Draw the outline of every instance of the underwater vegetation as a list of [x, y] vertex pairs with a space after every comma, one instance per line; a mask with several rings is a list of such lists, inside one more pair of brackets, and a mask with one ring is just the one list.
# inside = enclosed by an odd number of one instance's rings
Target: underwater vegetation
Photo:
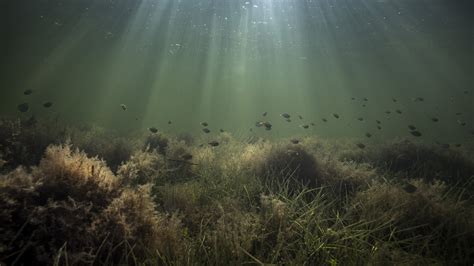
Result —
[[209, 140], [161, 133], [121, 137], [94, 126], [75, 126], [61, 127], [49, 120], [33, 121], [4, 118], [0, 125], [0, 236], [0, 262], [9, 265], [33, 265], [44, 264], [67, 265], [165, 265], [280, 264], [341, 265], [367, 264], [376, 265], [466, 265], [474, 262], [474, 213], [472, 193], [474, 166], [469, 145], [458, 148], [443, 148], [406, 140], [377, 144], [365, 149], [354, 149], [354, 141], [336, 142], [313, 137], [268, 140], [263, 138], [241, 140], [226, 132], [218, 134], [213, 140], [220, 145], [208, 145]]

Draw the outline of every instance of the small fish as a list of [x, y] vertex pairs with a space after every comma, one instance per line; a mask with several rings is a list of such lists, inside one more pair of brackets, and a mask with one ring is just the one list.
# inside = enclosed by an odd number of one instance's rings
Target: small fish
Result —
[[409, 183], [405, 183], [407, 184], [404, 184], [402, 188], [408, 193], [414, 193], [417, 189], [417, 187]]
[[356, 100], [356, 98], [354, 97], [352, 97], [351, 100]]
[[402, 111], [398, 109], [395, 111], [399, 114], [402, 114]]
[[462, 126], [465, 126], [466, 124], [467, 123], [460, 120], [457, 120], [457, 123]]
[[287, 113], [283, 113], [279, 116], [282, 116], [284, 118], [289, 119], [290, 117], [291, 116]]
[[222, 133], [224, 133], [226, 131], [222, 129], [218, 130]]
[[128, 109], [126, 105], [124, 104], [120, 104], [120, 106], [124, 112], [125, 111]]
[[375, 120], [377, 124], [381, 124], [381, 121], [377, 120]]
[[391, 112], [392, 111], [388, 110], [384, 112], [387, 114], [391, 114]]
[[200, 123], [203, 127], [207, 127], [208, 125], [208, 123], [206, 122], [202, 122]]
[[396, 98], [392, 98], [393, 103], [394, 102], [397, 102], [397, 99]]
[[358, 118], [359, 121], [363, 121], [365, 119], [361, 117]]
[[299, 126], [305, 129], [308, 129], [309, 127], [309, 125], [307, 124], [302, 124], [304, 125], [301, 125]]
[[366, 107], [366, 104], [362, 104], [362, 107]]
[[268, 122], [264, 122], [263, 125], [264, 125], [266, 130], [271, 130], [272, 128], [272, 124]]
[[311, 126], [315, 126], [315, 123], [311, 122], [310, 124]]
[[413, 125], [408, 125], [408, 128], [411, 130], [416, 130], [416, 127]]
[[158, 131], [158, 129], [154, 127], [150, 127], [149, 130], [151, 133], [157, 133]]
[[299, 119], [302, 120], [304, 118], [300, 115], [298, 115]]
[[191, 154], [187, 153], [183, 154], [181, 157], [182, 159], [187, 161], [192, 159], [193, 157]]
[[172, 123], [171, 119], [170, 121], [169, 119], [168, 124], [171, 125]]
[[292, 139], [289, 141], [293, 144], [299, 144], [300, 142], [300, 140], [293, 138], [295, 139]]
[[371, 138], [372, 136], [372, 134], [368, 133], [367, 133], [364, 135], [368, 138]]
[[26, 95], [30, 95], [34, 92], [32, 91], [34, 90], [28, 89], [24, 91], [23, 94]]
[[363, 98], [364, 101], [368, 101], [368, 99], [367, 98]]
[[219, 146], [219, 142], [217, 141], [212, 141], [208, 143], [210, 146], [215, 147]]
[[417, 97], [413, 100], [416, 102], [423, 102], [424, 100], [425, 99], [421, 97]]
[[322, 118], [323, 123], [324, 122], [327, 122], [327, 119], [326, 118]]
[[207, 134], [211, 132], [208, 128], [203, 128], [202, 131]]
[[267, 112], [263, 112], [262, 115], [264, 118], [267, 114]]
[[469, 92], [470, 91], [466, 90], [462, 93], [467, 94], [469, 94]]
[[29, 106], [28, 103], [21, 103], [23, 104], [19, 104], [17, 107], [18, 111], [22, 112], [23, 113], [28, 111], [29, 110]]
[[286, 122], [291, 122], [293, 120], [289, 119], [285, 119]]
[[381, 130], [383, 128], [381, 126], [377, 126], [378, 130]]
[[338, 114], [334, 113], [333, 116], [337, 119], [341, 118], [340, 117]]
[[423, 136], [422, 135], [419, 131], [414, 130], [412, 131], [409, 132], [414, 136], [417, 137]]
[[45, 102], [44, 104], [43, 102], [43, 107], [45, 108], [49, 108], [54, 104], [51, 102]]
[[440, 120], [437, 118], [433, 117], [431, 120], [434, 122], [438, 122]]
[[361, 149], [364, 149], [366, 146], [365, 145], [361, 143], [357, 143], [356, 146]]

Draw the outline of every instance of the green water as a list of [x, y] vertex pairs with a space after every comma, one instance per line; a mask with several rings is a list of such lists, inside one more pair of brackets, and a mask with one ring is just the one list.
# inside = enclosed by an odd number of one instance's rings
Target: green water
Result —
[[[225, 0], [144, 0], [140, 1], [70, 0], [0, 1], [0, 61], [0, 114], [7, 116], [59, 117], [64, 123], [90, 123], [124, 132], [146, 131], [151, 125], [162, 131], [202, 134], [200, 122], [207, 121], [214, 135], [221, 128], [239, 135], [252, 134], [263, 136], [311, 135], [364, 138], [366, 133], [371, 133], [373, 141], [411, 136], [407, 125], [414, 124], [423, 135], [420, 139], [459, 142], [472, 140], [474, 101], [474, 21], [471, 14], [474, 9], [472, 1], [432, 0], [369, 1], [361, 0], [269, 0], [251, 1]], [[270, 121], [273, 126], [271, 132], [255, 126], [255, 121]], [[27, 113], [19, 113], [17, 105], [27, 101], [31, 107]], [[293, 116], [290, 124], [279, 115], [285, 112]], [[50, 109], [41, 106], [46, 100], [54, 103]], [[26, 89], [34, 90], [30, 96], [22, 95]], [[308, 130], [298, 125], [314, 123]], [[377, 129], [375, 120], [380, 120], [382, 129]], [[413, 101], [417, 97], [423, 97], [423, 102]], [[128, 106], [126, 111], [121, 110], [120, 104]], [[333, 113], [340, 114], [339, 120], [334, 118]], [[440, 120], [436, 123], [432, 121], [433, 116]], [[266, 118], [260, 115], [268, 111]]]

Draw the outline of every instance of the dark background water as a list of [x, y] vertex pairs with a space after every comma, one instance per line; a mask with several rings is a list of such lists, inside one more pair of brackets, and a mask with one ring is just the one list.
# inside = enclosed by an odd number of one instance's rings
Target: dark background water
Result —
[[[317, 134], [330, 137], [363, 137], [367, 131], [377, 140], [409, 135], [407, 125], [414, 124], [428, 140], [461, 141], [472, 139], [474, 102], [474, 18], [474, 2], [469, 0], [333, 1], [285, 0], [237, 1], [233, 0], [95, 1], [0, 0], [0, 114], [28, 117], [33, 114], [39, 117], [58, 115], [65, 122], [88, 122], [125, 132], [144, 129], [153, 125], [165, 131], [200, 133], [200, 121], [208, 121], [213, 132], [220, 128], [241, 134], [254, 127], [252, 134], [279, 136], [294, 134]], [[274, 129], [268, 132], [253, 126], [265, 110]], [[17, 105], [23, 102], [30, 103], [30, 112], [22, 114], [17, 111]], [[288, 112], [293, 116], [291, 124], [285, 121], [278, 114]], [[44, 101], [51, 101], [55, 104], [49, 110], [42, 107]], [[316, 124], [306, 131], [297, 125], [312, 123]], [[35, 91], [29, 97], [22, 94], [27, 88]], [[375, 119], [382, 121], [382, 131], [376, 128]], [[127, 112], [121, 109], [119, 104], [127, 104]], [[337, 113], [342, 117], [336, 120], [331, 113]], [[440, 118], [438, 124], [431, 121], [432, 117]], [[417, 97], [423, 97], [423, 102], [412, 101]], [[297, 119], [296, 114], [301, 114], [304, 120]]]

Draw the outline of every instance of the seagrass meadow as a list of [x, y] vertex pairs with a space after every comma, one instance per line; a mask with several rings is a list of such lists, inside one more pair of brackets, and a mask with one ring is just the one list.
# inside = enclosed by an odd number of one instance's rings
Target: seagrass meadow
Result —
[[464, 265], [474, 264], [474, 36], [473, 1], [464, 0], [169, 0], [0, 0], [0, 235], [0, 265]]

